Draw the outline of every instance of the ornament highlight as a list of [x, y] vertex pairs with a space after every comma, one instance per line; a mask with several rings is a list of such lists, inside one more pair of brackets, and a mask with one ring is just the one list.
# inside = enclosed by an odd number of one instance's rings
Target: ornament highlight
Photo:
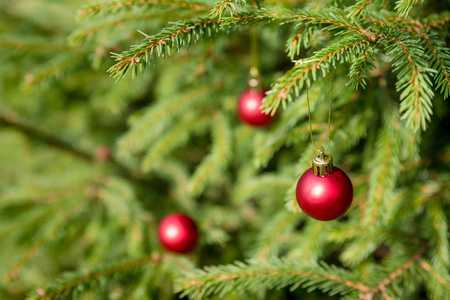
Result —
[[199, 236], [199, 232], [197, 227], [194, 221], [189, 217], [183, 214], [175, 213], [176, 214], [171, 214], [165, 217], [161, 222], [158, 229], [158, 237], [161, 244], [166, 250], [177, 253], [187, 253], [193, 250], [197, 244]]
[[273, 122], [276, 117], [262, 113], [260, 109], [261, 104], [264, 97], [265, 97], [265, 93], [260, 91], [250, 89], [245, 91], [244, 91], [239, 100], [238, 105], [238, 109], [237, 113], [241, 121], [249, 125], [257, 127], [263, 127], [268, 125]]
[[325, 154], [322, 147], [319, 155], [313, 159], [312, 167], [303, 173], [298, 182], [296, 188], [296, 196], [297, 202], [303, 212], [312, 218], [322, 221], [329, 221], [334, 220], [344, 215], [351, 205], [353, 197], [353, 187], [351, 181], [344, 171], [338, 168], [333, 166], [333, 161], [331, 155]]

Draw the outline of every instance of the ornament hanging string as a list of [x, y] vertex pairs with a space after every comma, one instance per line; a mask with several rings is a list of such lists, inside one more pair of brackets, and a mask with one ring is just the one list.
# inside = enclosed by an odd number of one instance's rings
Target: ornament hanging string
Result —
[[316, 151], [324, 153], [328, 148], [330, 143], [331, 125], [331, 109], [332, 89], [332, 75], [330, 71], [329, 80], [330, 85], [329, 94], [329, 103], [328, 124], [328, 139], [327, 144], [325, 148], [321, 147], [317, 147], [317, 146], [314, 141], [312, 130], [312, 120], [310, 107], [309, 96], [309, 92], [308, 85], [309, 84], [305, 83], [306, 90], [306, 94], [308, 109], [308, 113], [310, 132], [310, 137], [313, 145]]
[[256, 25], [251, 28], [250, 33], [250, 48], [252, 63], [252, 65], [250, 69], [250, 79], [249, 84], [251, 88], [258, 88], [261, 84], [261, 79], [259, 70], [260, 68], [260, 63], [258, 35], [258, 29]]

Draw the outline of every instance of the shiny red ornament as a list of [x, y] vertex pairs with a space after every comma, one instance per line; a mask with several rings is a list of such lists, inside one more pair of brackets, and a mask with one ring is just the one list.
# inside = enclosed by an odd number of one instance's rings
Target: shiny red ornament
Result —
[[265, 93], [260, 91], [254, 90], [246, 90], [241, 96], [238, 103], [238, 115], [241, 121], [249, 125], [259, 127], [263, 127], [268, 125], [275, 120], [275, 116], [268, 115], [261, 112], [260, 107], [262, 103], [263, 98], [265, 97]]
[[161, 222], [159, 226], [158, 233], [158, 237], [160, 242], [165, 249], [172, 252], [179, 253], [187, 253], [193, 250], [197, 244], [199, 236], [199, 232], [197, 227], [194, 221], [189, 217], [183, 214], [176, 213], [166, 216]]
[[327, 154], [321, 153], [322, 154], [313, 160], [313, 167], [304, 172], [298, 181], [296, 188], [296, 196], [297, 202], [303, 212], [312, 218], [323, 221], [327, 221], [334, 220], [344, 215], [351, 205], [353, 197], [353, 187], [349, 178], [346, 173], [338, 168], [333, 166], [331, 156]]

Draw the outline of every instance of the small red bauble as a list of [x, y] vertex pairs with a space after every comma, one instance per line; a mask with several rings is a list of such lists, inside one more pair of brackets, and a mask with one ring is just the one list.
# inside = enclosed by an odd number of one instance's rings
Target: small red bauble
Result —
[[194, 221], [189, 217], [185, 215], [176, 213], [166, 216], [161, 222], [159, 226], [158, 233], [159, 240], [162, 245], [166, 250], [177, 253], [187, 253], [194, 249], [197, 243], [199, 235], [198, 229]]
[[313, 167], [304, 172], [297, 183], [296, 190], [296, 196], [297, 202], [301, 209], [309, 216], [315, 219], [323, 221], [328, 221], [336, 219], [344, 215], [351, 205], [353, 196], [353, 187], [348, 175], [337, 167], [333, 167], [331, 156], [323, 153], [313, 160]]
[[275, 118], [275, 116], [268, 115], [261, 112], [260, 107], [262, 103], [263, 98], [265, 97], [265, 93], [260, 91], [254, 90], [246, 90], [241, 96], [238, 105], [238, 115], [241, 121], [249, 125], [260, 127], [266, 126], [270, 124]]

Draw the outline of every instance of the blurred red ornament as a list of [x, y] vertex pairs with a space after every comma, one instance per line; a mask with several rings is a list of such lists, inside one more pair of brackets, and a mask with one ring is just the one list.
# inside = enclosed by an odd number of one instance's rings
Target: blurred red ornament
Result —
[[275, 116], [268, 115], [261, 112], [260, 107], [262, 103], [263, 98], [265, 97], [265, 93], [260, 91], [254, 90], [246, 90], [241, 96], [238, 105], [238, 115], [241, 121], [249, 125], [260, 127], [266, 126], [275, 120]]
[[111, 158], [111, 153], [110, 148], [104, 145], [102, 145], [97, 148], [94, 156], [94, 160], [97, 162], [103, 162]]
[[323, 221], [328, 221], [336, 219], [344, 215], [351, 205], [353, 197], [353, 187], [349, 178], [346, 173], [338, 168], [333, 166], [331, 156], [323, 153], [313, 160], [313, 167], [304, 172], [297, 183], [296, 192], [296, 196], [297, 202], [303, 212], [312, 218]]
[[198, 229], [194, 221], [189, 217], [185, 215], [176, 213], [166, 216], [161, 222], [159, 226], [158, 233], [159, 240], [163, 247], [167, 250], [172, 252], [181, 253], [187, 253], [194, 249], [197, 244], [198, 239], [199, 235]]

